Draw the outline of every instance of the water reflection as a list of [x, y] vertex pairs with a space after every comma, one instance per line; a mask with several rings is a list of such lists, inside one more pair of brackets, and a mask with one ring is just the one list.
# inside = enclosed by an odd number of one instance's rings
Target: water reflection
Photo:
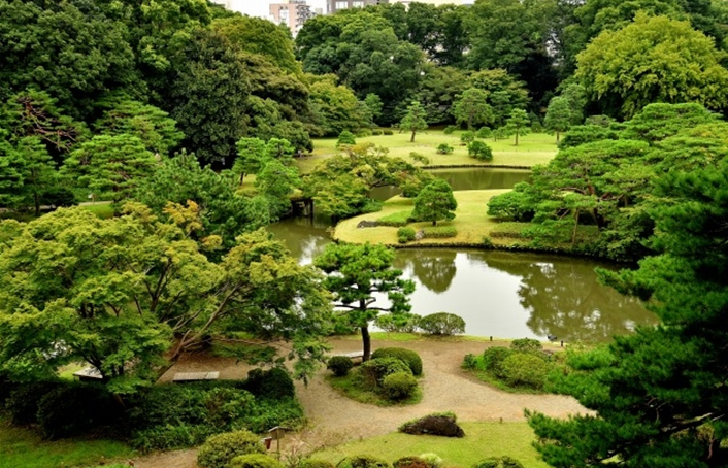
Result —
[[268, 231], [274, 234], [277, 239], [283, 240], [290, 250], [293, 256], [299, 259], [299, 263], [304, 264], [311, 264], [314, 258], [322, 253], [326, 244], [330, 243], [331, 239], [328, 230], [331, 225], [331, 218], [320, 215], [316, 215], [312, 218], [304, 217], [285, 220], [268, 226]]
[[399, 252], [394, 266], [401, 269], [409, 276], [415, 278], [420, 282], [421, 286], [435, 293], [443, 293], [449, 290], [453, 280], [457, 272], [457, 266], [455, 262], [457, 253], [454, 249], [417, 249], [415, 255], [409, 255], [403, 252]]

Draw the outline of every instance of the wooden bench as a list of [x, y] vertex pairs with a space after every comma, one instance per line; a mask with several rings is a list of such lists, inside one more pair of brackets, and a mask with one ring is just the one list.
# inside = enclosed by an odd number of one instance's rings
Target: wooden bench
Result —
[[172, 379], [173, 382], [185, 382], [207, 380], [214, 380], [219, 379], [220, 375], [220, 371], [212, 371], [210, 372], [189, 372], [175, 373]]

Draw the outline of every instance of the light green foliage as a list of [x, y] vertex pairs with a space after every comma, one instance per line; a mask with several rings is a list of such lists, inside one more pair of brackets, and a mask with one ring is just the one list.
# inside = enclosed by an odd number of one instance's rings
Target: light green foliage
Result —
[[246, 137], [241, 139], [236, 142], [237, 154], [232, 170], [235, 174], [239, 174], [241, 185], [245, 175], [257, 173], [263, 165], [266, 158], [266, 144], [262, 139]]
[[351, 132], [347, 130], [343, 130], [339, 135], [336, 144], [337, 148], [343, 145], [356, 145], [356, 140], [355, 135]]
[[368, 93], [363, 101], [367, 107], [374, 121], [380, 117], [382, 113], [384, 104], [378, 95], [373, 93]]
[[464, 131], [460, 136], [460, 140], [461, 144], [468, 144], [475, 140], [475, 133], [471, 131]]
[[40, 213], [40, 205], [48, 199], [46, 195], [52, 193], [57, 186], [59, 179], [56, 167], [39, 137], [32, 136], [20, 139], [14, 149], [8, 142], [0, 141], [0, 186], [2, 190], [0, 196], [0, 201], [3, 205], [18, 209], [22, 209], [33, 206], [37, 217]]
[[367, 386], [371, 389], [375, 389], [382, 388], [384, 380], [386, 377], [395, 373], [403, 373], [411, 376], [412, 372], [406, 363], [400, 359], [393, 357], [383, 357], [379, 358], [373, 358], [362, 363], [360, 370], [362, 376]]
[[718, 50], [711, 39], [692, 29], [689, 23], [671, 20], [664, 16], [650, 17], [640, 12], [634, 23], [617, 32], [604, 31], [578, 56], [576, 77], [582, 81], [591, 99], [600, 103], [606, 114], [631, 118], [643, 107], [653, 102], [697, 102], [711, 109], [723, 109], [728, 95], [728, 70], [720, 66], [725, 54]]
[[389, 399], [394, 400], [401, 400], [410, 397], [418, 386], [418, 381], [414, 376], [405, 372], [396, 372], [386, 376], [383, 380], [382, 385], [382, 389]]
[[414, 208], [411, 216], [417, 220], [431, 222], [434, 227], [439, 220], [452, 221], [455, 217], [454, 209], [457, 209], [457, 202], [453, 194], [452, 188], [446, 180], [437, 178], [421, 191], [415, 200]]
[[402, 333], [413, 333], [416, 331], [420, 316], [412, 313], [402, 314], [379, 314], [374, 321], [377, 327], [387, 332]]
[[503, 125], [505, 120], [514, 108], [525, 108], [529, 102], [529, 92], [524, 82], [519, 80], [516, 76], [510, 74], [504, 69], [496, 68], [498, 69], [482, 70], [474, 73], [469, 76], [468, 81], [470, 87], [484, 91], [487, 95], [488, 99], [488, 103], [492, 108], [494, 120], [494, 126], [499, 127]]
[[406, 225], [412, 218], [412, 210], [403, 210], [388, 214], [376, 220], [378, 225], [396, 227], [401, 227]]
[[527, 112], [522, 109], [515, 109], [511, 111], [510, 116], [506, 122], [505, 130], [510, 134], [515, 135], [515, 145], [518, 146], [519, 142], [519, 137], [528, 133], [530, 121], [529, 121]]
[[226, 467], [227, 468], [284, 468], [284, 465], [278, 461], [266, 455], [260, 454], [251, 454], [234, 457]]
[[493, 161], [493, 154], [492, 149], [487, 143], [477, 140], [473, 140], [468, 145], [468, 155], [480, 161]]
[[544, 119], [544, 124], [546, 128], [556, 133], [556, 138], [557, 144], [560, 140], [560, 133], [568, 130], [571, 125], [572, 120], [572, 115], [568, 100], [563, 97], [555, 97], [550, 101], [546, 115]]
[[457, 229], [453, 226], [430, 226], [422, 229], [423, 238], [451, 238], [457, 236]]
[[583, 124], [585, 119], [584, 111], [588, 101], [586, 91], [583, 85], [572, 83], [564, 88], [560, 96], [562, 98], [566, 99], [571, 116], [570, 121], [571, 125], [579, 125]]
[[[361, 329], [363, 344], [364, 360], [368, 360], [371, 352], [371, 347], [368, 326], [380, 311], [386, 310], [394, 314], [407, 313], [410, 309], [408, 297], [414, 290], [415, 286], [412, 280], [401, 279], [402, 271], [391, 267], [394, 260], [394, 250], [379, 244], [372, 245], [367, 243], [362, 245], [344, 244], [328, 244], [323, 254], [315, 259], [314, 264], [329, 274], [323, 281], [323, 287], [333, 294], [335, 305], [346, 310], [351, 324]], [[373, 307], [371, 295], [375, 291], [387, 295], [391, 305], [386, 308]]]
[[423, 363], [421, 357], [414, 351], [406, 348], [390, 347], [385, 347], [383, 348], [377, 348], [372, 355], [372, 359], [387, 357], [393, 357], [401, 360], [407, 364], [413, 375], [417, 376], [421, 376], [423, 372]]
[[407, 131], [411, 132], [410, 142], [414, 142], [417, 131], [426, 130], [428, 126], [426, 119], [426, 112], [419, 101], [412, 101], [408, 107], [405, 115], [400, 122], [400, 128]]
[[485, 91], [475, 88], [470, 88], [462, 93], [462, 94], [456, 102], [453, 108], [453, 113], [458, 124], [466, 124], [468, 130], [472, 130], [475, 126], [493, 123], [494, 119], [493, 111], [491, 107], [488, 103], [488, 95]]
[[529, 191], [531, 185], [525, 182], [518, 182], [511, 191], [491, 198], [488, 204], [488, 210], [486, 214], [496, 216], [502, 219], [511, 219], [518, 222], [529, 222], [533, 216], [534, 206]]
[[309, 106], [314, 116], [312, 124], [316, 125], [316, 129], [321, 136], [335, 136], [344, 131], [358, 131], [372, 126], [372, 119], [377, 113], [381, 113], [382, 102], [373, 94], [366, 95], [369, 101], [360, 102], [352, 90], [343, 86], [337, 86], [335, 75], [316, 76], [306, 73], [306, 79], [311, 83], [309, 87]]
[[128, 198], [138, 185], [140, 179], [149, 173], [158, 162], [153, 154], [146, 150], [144, 143], [137, 137], [129, 134], [111, 135], [96, 135], [90, 140], [79, 145], [65, 161], [62, 170], [62, 175], [82, 187], [88, 187], [97, 199], [119, 201]]
[[523, 464], [517, 460], [506, 456], [501, 457], [493, 457], [482, 460], [473, 465], [473, 468], [524, 468]]
[[397, 230], [398, 243], [403, 244], [412, 241], [416, 240], [416, 232], [414, 228], [410, 227], [402, 227]]
[[450, 335], [465, 333], [465, 321], [458, 315], [446, 312], [438, 312], [422, 317], [418, 325], [425, 333], [436, 335]]
[[259, 441], [260, 437], [251, 432], [244, 430], [211, 436], [200, 447], [197, 457], [197, 464], [204, 468], [228, 468], [231, 461], [235, 458], [241, 456], [255, 454], [265, 454], [265, 449]]
[[439, 154], [443, 154], [444, 155], [451, 154], [454, 152], [454, 148], [452, 146], [447, 143], [440, 143], [437, 147], [436, 151], [438, 155]]
[[410, 152], [409, 157], [413, 162], [418, 163], [425, 166], [429, 164], [430, 163], [430, 159], [423, 155], [419, 153], [415, 152]]
[[492, 130], [488, 127], [481, 127], [481, 128], [477, 130], [475, 134], [477, 138], [487, 138], [491, 136], [492, 134]]
[[259, 193], [267, 200], [270, 212], [269, 219], [273, 220], [284, 214], [290, 210], [290, 197], [300, 185], [300, 181], [297, 167], [288, 167], [276, 159], [270, 159], [258, 173], [255, 182], [255, 186]]

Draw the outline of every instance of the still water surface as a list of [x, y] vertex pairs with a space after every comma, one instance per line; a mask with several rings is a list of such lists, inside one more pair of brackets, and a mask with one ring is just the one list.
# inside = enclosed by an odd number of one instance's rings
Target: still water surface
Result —
[[[591, 260], [558, 256], [471, 249], [439, 249], [398, 249], [395, 266], [404, 270], [404, 276], [415, 281], [417, 288], [410, 300], [413, 312], [422, 315], [440, 311], [453, 312], [463, 317], [466, 323], [466, 333], [472, 335], [512, 338], [527, 337], [545, 339], [550, 334], [566, 341], [605, 341], [617, 334], [627, 334], [637, 326], [657, 323], [656, 317], [637, 300], [623, 296], [611, 289], [599, 285], [594, 272], [595, 267], [616, 268], [612, 265]], [[285, 242], [301, 263], [310, 263], [331, 240], [327, 230], [331, 224], [326, 218], [317, 217], [313, 219], [289, 219], [271, 226], [270, 231]], [[468, 170], [437, 170], [436, 175], [454, 180], [451, 184], [460, 190], [471, 189], [508, 188], [529, 176], [525, 171], [492, 170], [476, 171]]]

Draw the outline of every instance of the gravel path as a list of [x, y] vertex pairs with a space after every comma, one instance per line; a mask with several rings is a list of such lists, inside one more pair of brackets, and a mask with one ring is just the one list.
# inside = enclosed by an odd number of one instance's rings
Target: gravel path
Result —
[[[424, 378], [420, 381], [425, 395], [419, 404], [401, 407], [379, 407], [355, 402], [339, 395], [326, 384], [323, 371], [312, 378], [307, 388], [297, 382], [297, 393], [309, 420], [309, 426], [303, 434], [285, 439], [290, 444], [304, 440], [308, 449], [334, 445], [347, 441], [393, 432], [404, 422], [432, 412], [441, 411], [454, 411], [460, 421], [468, 422], [489, 421], [526, 421], [522, 410], [529, 408], [554, 416], [562, 417], [585, 410], [573, 398], [554, 395], [526, 395], [506, 393], [493, 388], [463, 372], [460, 368], [463, 356], [469, 353], [479, 354], [491, 343], [473, 342], [445, 342], [429, 341], [391, 342], [376, 340], [372, 348], [392, 346], [406, 347], [417, 351], [424, 360]], [[162, 379], [169, 379], [174, 372], [202, 370], [221, 370], [221, 378], [244, 378], [249, 368], [224, 359], [196, 357], [178, 362]], [[136, 459], [135, 466], [139, 468], [196, 468], [196, 450], [182, 450]], [[347, 353], [361, 350], [359, 340], [331, 340], [335, 353]]]

